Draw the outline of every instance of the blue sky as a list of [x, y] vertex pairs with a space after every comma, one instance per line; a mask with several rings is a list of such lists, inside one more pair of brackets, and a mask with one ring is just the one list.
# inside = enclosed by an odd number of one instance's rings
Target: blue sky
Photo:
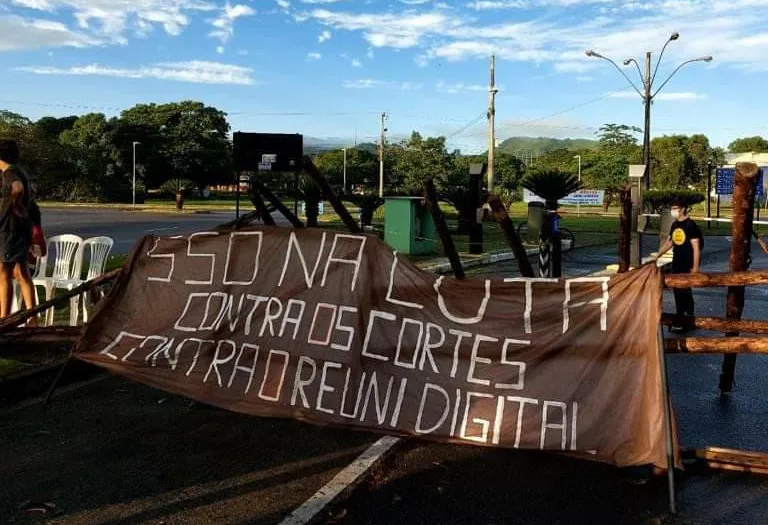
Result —
[[[621, 61], [630, 56], [642, 60], [646, 51], [657, 53], [674, 30], [681, 38], [668, 46], [656, 81], [657, 86], [680, 61], [712, 54], [714, 62], [688, 64], [663, 90], [653, 106], [653, 135], [705, 132], [715, 145], [726, 146], [733, 138], [766, 133], [765, 87], [768, 81], [768, 0], [233, 0], [0, 0], [0, 67], [5, 71], [0, 106], [32, 117], [101, 111], [111, 115], [136, 103], [197, 99], [229, 112], [233, 130], [300, 133], [350, 142], [376, 140], [381, 112], [389, 113], [389, 137], [400, 138], [415, 129], [426, 135], [447, 135], [451, 146], [469, 152], [485, 149], [489, 55], [497, 55], [497, 135], [502, 139], [509, 136], [593, 137], [600, 124], [611, 122], [642, 125], [642, 100], [608, 62], [584, 56], [588, 48]], [[635, 81], [638, 73], [631, 67], [624, 71]]]

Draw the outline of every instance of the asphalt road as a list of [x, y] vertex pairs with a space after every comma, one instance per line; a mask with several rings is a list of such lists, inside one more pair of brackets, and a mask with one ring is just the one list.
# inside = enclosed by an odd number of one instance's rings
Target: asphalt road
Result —
[[[47, 237], [59, 234], [75, 234], [84, 238], [104, 235], [113, 238], [115, 242], [112, 254], [128, 254], [138, 238], [148, 234], [153, 234], [165, 236], [191, 233], [210, 229], [235, 218], [233, 212], [187, 213], [161, 213], [79, 208], [46, 208], [42, 209], [43, 227]], [[276, 213], [275, 219], [280, 220]]]

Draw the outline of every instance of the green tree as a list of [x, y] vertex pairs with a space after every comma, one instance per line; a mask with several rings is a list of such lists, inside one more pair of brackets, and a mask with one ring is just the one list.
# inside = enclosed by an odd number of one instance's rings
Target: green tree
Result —
[[428, 179], [432, 178], [438, 188], [443, 187], [452, 170], [453, 156], [446, 151], [446, 137], [435, 137], [423, 138], [419, 133], [414, 131], [409, 139], [404, 145], [402, 153], [397, 158], [394, 170], [397, 176], [407, 190], [421, 192], [424, 184]]
[[141, 104], [123, 112], [120, 118], [120, 132], [114, 133], [114, 141], [121, 158], [120, 166], [130, 165], [126, 157], [132, 154], [132, 141], [142, 142], [142, 165], [151, 165], [151, 169], [141, 170], [149, 188], [170, 180], [177, 184], [177, 190], [184, 190], [183, 181], [190, 181], [201, 189], [207, 185], [231, 180], [231, 143], [227, 136], [230, 130], [225, 113], [215, 108], [196, 101], [183, 101], [178, 103], [156, 104]]
[[600, 148], [632, 148], [636, 146], [638, 142], [636, 135], [643, 130], [635, 126], [630, 126], [611, 123], [600, 127], [597, 133]]
[[582, 178], [586, 187], [605, 190], [607, 195], [603, 205], [607, 208], [618, 195], [619, 190], [628, 182], [628, 165], [642, 163], [642, 150], [635, 135], [639, 128], [615, 124], [605, 124], [598, 132], [598, 149], [582, 152]]
[[717, 160], [718, 152], [713, 152], [706, 135], [698, 134], [693, 136], [675, 135], [658, 137], [653, 139], [651, 145], [653, 169], [653, 186], [659, 188], [685, 188], [689, 186], [702, 187], [706, 178], [708, 162]]
[[109, 197], [118, 198], [121, 191], [125, 194], [127, 181], [123, 180], [116, 174], [113, 162], [113, 146], [110, 139], [110, 125], [103, 113], [91, 113], [79, 117], [70, 129], [62, 131], [59, 136], [59, 142], [62, 148], [61, 154], [70, 167], [69, 175], [52, 184], [46, 184], [55, 197], [66, 200], [89, 200]]
[[[355, 185], [364, 185], [366, 178], [370, 181], [378, 179], [378, 158], [368, 149], [347, 148], [346, 154], [347, 160], [347, 193]], [[332, 186], [339, 188], [343, 187], [344, 157], [344, 149], [335, 149], [323, 152], [315, 156], [314, 161], [317, 168], [329, 181]]]
[[739, 138], [730, 143], [728, 147], [728, 150], [733, 153], [765, 152], [768, 152], [768, 140], [760, 136], [754, 136], [750, 137]]

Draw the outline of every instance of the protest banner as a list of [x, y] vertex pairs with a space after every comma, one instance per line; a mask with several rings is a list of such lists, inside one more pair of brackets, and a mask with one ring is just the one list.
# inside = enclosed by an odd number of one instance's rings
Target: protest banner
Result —
[[472, 279], [456, 280], [421, 271], [374, 236], [268, 227], [232, 231], [202, 232], [176, 237], [145, 237], [136, 247], [110, 294], [99, 306], [77, 346], [75, 356], [124, 377], [225, 409], [260, 416], [280, 417], [407, 436], [491, 446], [568, 452], [619, 466], [650, 464], [667, 466], [658, 335], [663, 277], [654, 264], [615, 277]]

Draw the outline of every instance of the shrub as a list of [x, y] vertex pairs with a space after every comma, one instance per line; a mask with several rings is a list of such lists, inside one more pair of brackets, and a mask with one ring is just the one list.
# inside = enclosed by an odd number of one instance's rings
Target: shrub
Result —
[[704, 194], [691, 190], [659, 189], [661, 190], [650, 190], [644, 193], [643, 198], [644, 207], [646, 212], [657, 213], [676, 204], [687, 207], [691, 207], [704, 201], [706, 198]]

